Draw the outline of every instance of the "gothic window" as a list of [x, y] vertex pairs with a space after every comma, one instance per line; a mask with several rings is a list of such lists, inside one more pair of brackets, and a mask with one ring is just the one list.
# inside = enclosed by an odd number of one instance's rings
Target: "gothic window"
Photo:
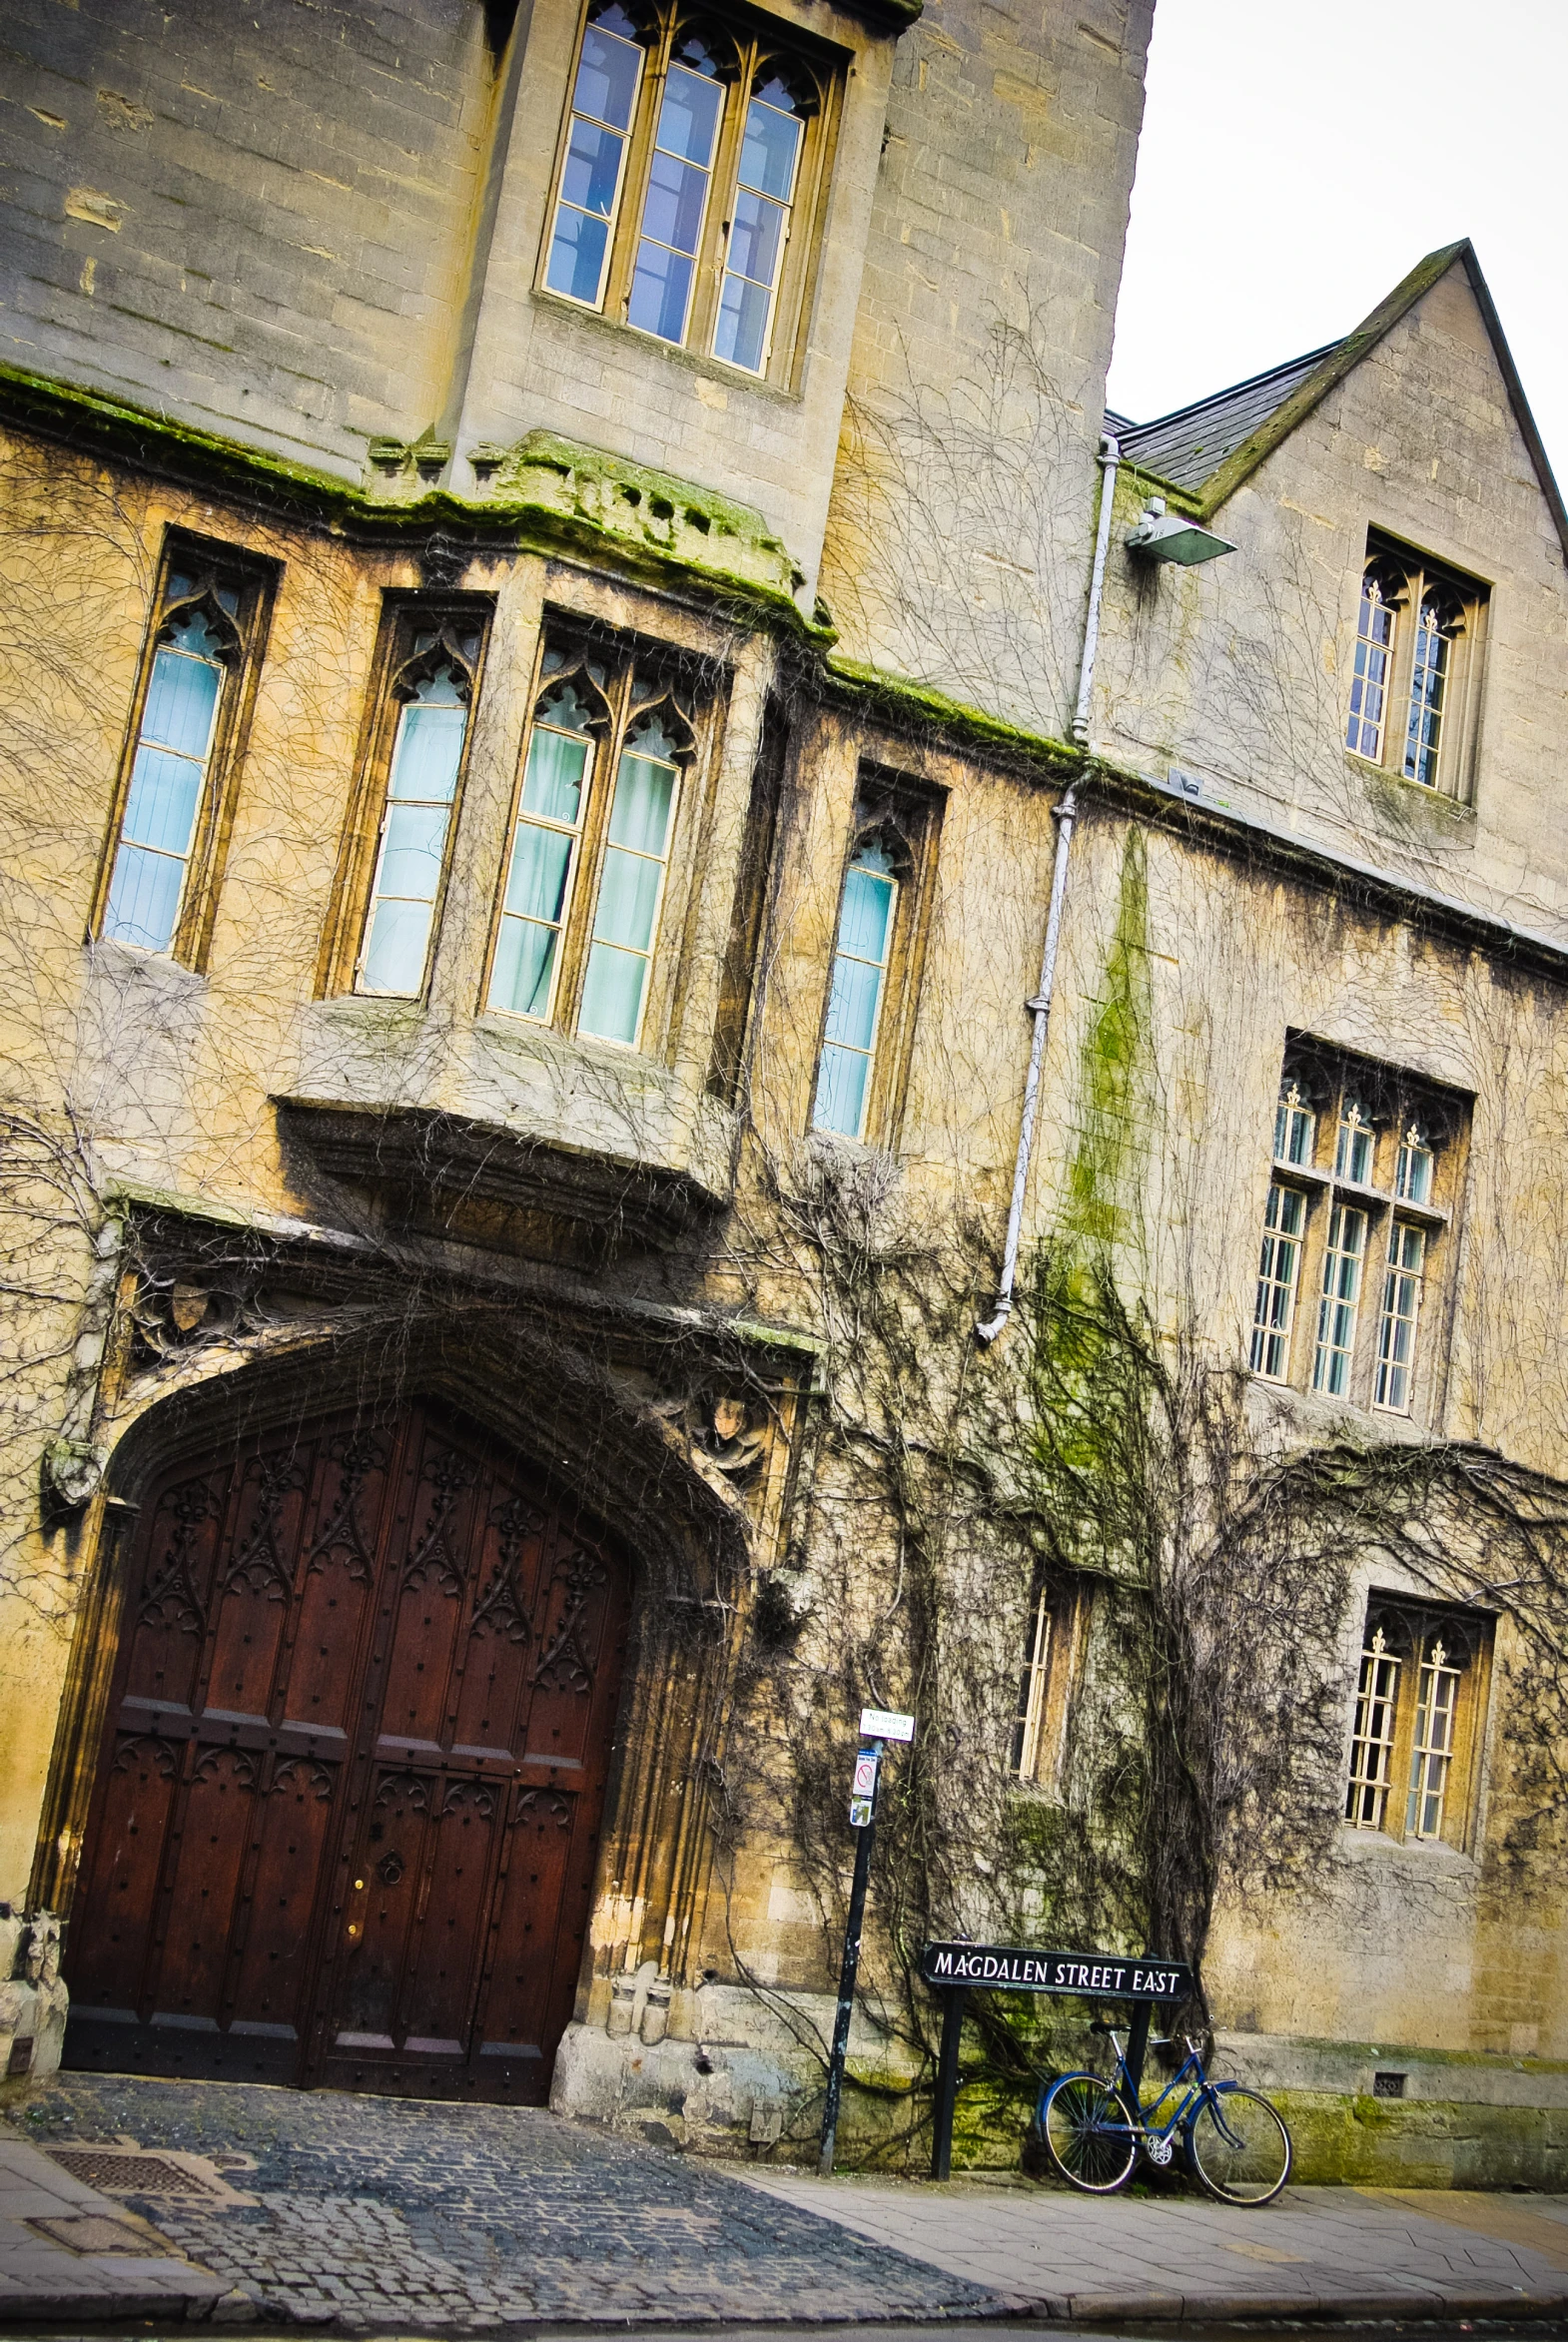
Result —
[[837, 88], [832, 70], [800, 53], [779, 54], [762, 28], [727, 10], [721, 24], [666, 1], [593, 0], [580, 43], [541, 277], [544, 289], [668, 344], [699, 352], [755, 377], [788, 372], [805, 292], [810, 218], [820, 196], [826, 109]]
[[1468, 797], [1479, 696], [1479, 666], [1487, 612], [1488, 590], [1476, 581], [1442, 569], [1414, 553], [1373, 538], [1363, 574], [1345, 742], [1354, 755], [1424, 787]]
[[811, 1117], [815, 1130], [888, 1147], [896, 1140], [912, 1049], [920, 979], [934, 887], [941, 811], [940, 799], [919, 784], [865, 768], [855, 809], [848, 856], [841, 881], [834, 947], [827, 975]]
[[443, 884], [481, 640], [479, 628], [460, 624], [416, 628], [408, 656], [391, 681], [392, 740], [374, 872], [356, 981], [358, 992], [416, 998], [423, 991], [433, 926]]
[[[1275, 1117], [1272, 1159], [1253, 1298], [1249, 1364], [1263, 1380], [1302, 1383], [1320, 1396], [1389, 1413], [1419, 1413], [1431, 1403], [1431, 1289], [1451, 1269], [1449, 1232], [1466, 1117], [1462, 1100], [1397, 1071], [1302, 1039], [1291, 1041]], [[1296, 1358], [1292, 1323], [1301, 1293], [1315, 1297], [1314, 1339]]]
[[1411, 1843], [1444, 1843], [1462, 1850], [1473, 1835], [1475, 1792], [1490, 1646], [1490, 1620], [1476, 1612], [1435, 1609], [1397, 1597], [1376, 1595], [1369, 1601], [1353, 1706], [1343, 1820], [1356, 1831], [1381, 1833]]
[[550, 643], [543, 652], [538, 692], [524, 747], [485, 997], [488, 1010], [563, 1026], [584, 1036], [636, 1049], [644, 1039], [687, 772], [698, 754], [693, 695], [635, 657]]
[[144, 662], [94, 924], [102, 938], [199, 963], [210, 923], [229, 798], [246, 705], [255, 682], [272, 581], [268, 572], [219, 548], [172, 536], [165, 556], [151, 638]]
[[424, 993], [440, 921], [490, 611], [484, 598], [392, 595], [385, 606], [353, 809], [344, 844], [322, 966], [323, 989], [415, 1000]]
[[897, 870], [887, 841], [873, 836], [858, 845], [845, 877], [830, 985], [826, 1025], [819, 1066], [815, 1115], [816, 1127], [859, 1140], [865, 1132], [899, 893]]

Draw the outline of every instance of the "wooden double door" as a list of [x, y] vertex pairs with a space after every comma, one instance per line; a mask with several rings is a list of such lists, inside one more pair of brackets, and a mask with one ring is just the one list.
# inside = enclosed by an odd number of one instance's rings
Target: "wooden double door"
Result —
[[342, 1417], [280, 1431], [169, 1475], [148, 1492], [134, 1541], [114, 1684], [67, 1945], [68, 2066], [265, 2079], [424, 2096], [543, 2102], [583, 1955], [626, 1633], [628, 1576], [612, 1549], [563, 1514], [534, 1475], [450, 1410], [415, 1401], [389, 1423]]

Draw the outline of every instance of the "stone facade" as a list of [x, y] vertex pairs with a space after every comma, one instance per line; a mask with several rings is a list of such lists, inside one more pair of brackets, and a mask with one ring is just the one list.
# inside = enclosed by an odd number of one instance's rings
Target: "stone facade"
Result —
[[[0, 1889], [66, 1920], [65, 1975], [93, 1959], [119, 1778], [270, 1796], [308, 1724], [134, 1673], [147, 1620], [217, 1634], [222, 1601], [275, 1599], [249, 1490], [284, 1503], [266, 1458], [353, 1408], [381, 1434], [406, 1403], [437, 1406], [535, 1475], [540, 1505], [621, 1554], [632, 1589], [582, 1951], [562, 1919], [551, 1973], [576, 1994], [526, 2087], [554, 2104], [693, 2146], [787, 2153], [810, 2136], [849, 1858], [842, 1808], [860, 1704], [908, 1706], [914, 1755], [892, 1761], [844, 2151], [918, 2157], [929, 2114], [930, 2009], [908, 1959], [932, 1932], [1194, 1931], [1224, 2052], [1288, 2094], [1312, 2171], [1533, 2179], [1558, 2175], [1568, 2000], [1560, 1968], [1559, 1694], [1540, 1620], [1555, 1599], [1559, 1433], [1568, 1392], [1559, 1130], [1568, 974], [1555, 828], [1544, 815], [1562, 732], [1564, 521], [1473, 258], [1464, 247], [1418, 271], [1317, 370], [1250, 398], [1249, 431], [1204, 458], [1207, 423], [1127, 431], [1120, 476], [1096, 461], [1151, 12], [1140, 0], [1050, 5], [1028, 34], [968, 0], [924, 12], [776, 0], [767, 31], [826, 78], [799, 334], [763, 379], [563, 300], [542, 284], [579, 18], [423, 0], [401, 13], [302, 17], [273, 0], [240, 29], [38, 1], [5, 104], [21, 228], [5, 255], [8, 1290]], [[503, 885], [552, 676], [577, 676], [596, 742], [650, 705], [671, 749], [667, 829], [634, 1047], [583, 1030], [589, 913], [620, 833], [594, 810], [547, 1017], [491, 1005], [499, 925], [518, 907]], [[172, 949], [104, 930], [151, 662], [205, 561], [235, 637]], [[1401, 547], [1472, 599], [1455, 785], [1427, 789], [1344, 749], [1368, 545]], [[1364, 1637], [1375, 1616], [1464, 1634], [1447, 1830], [1342, 1826]], [[1216, 1561], [1198, 1619], [1219, 1751], [1164, 1888], [1145, 1818], [1115, 1806], [1110, 1752], [1137, 1746], [1160, 1553]], [[403, 992], [365, 984], [383, 805], [420, 658], [467, 706], [423, 975]], [[353, 1948], [335, 1853], [301, 1928], [316, 1978], [287, 2024], [243, 2013], [251, 1889], [218, 1951], [197, 1941], [179, 2007], [129, 2005], [100, 2020], [185, 2069], [288, 2035], [288, 2078], [318, 2079]], [[1424, 1113], [1436, 1153], [1431, 1194], [1285, 1166], [1306, 1246], [1294, 1363], [1248, 1377], [1282, 1079], [1305, 1083], [1330, 1151], [1338, 1106], [1362, 1094], [1391, 1150]], [[1310, 1345], [1332, 1209], [1383, 1213], [1427, 1248], [1413, 1378], [1371, 1404], [1381, 1269], [1366, 1264], [1356, 1375], [1315, 1391]], [[963, 2150], [1015, 2157], [1030, 2062], [1082, 2051], [1069, 2009], [1051, 2031], [976, 2037]], [[879, 971], [864, 1118], [825, 1113], [835, 964]], [[484, 2093], [500, 2069], [430, 2021], [385, 2037], [400, 2086]], [[1015, 1309], [1000, 1339], [976, 1341], [992, 1315], [1033, 1032], [1044, 1035]], [[239, 1491], [199, 1587], [158, 1541], [181, 1471]], [[1152, 494], [1235, 548], [1197, 568], [1151, 565], [1124, 546]], [[1259, 1565], [1248, 1490], [1277, 1521], [1291, 1615], [1261, 1632], [1241, 1572]], [[1238, 1765], [1245, 1710], [1301, 1724], [1301, 1769]], [[569, 1618], [507, 1612], [512, 1642], [568, 1681]], [[897, 908], [858, 961], [845, 928], [846, 867]], [[452, 1732], [389, 1735], [405, 1783], [448, 1778]], [[310, 1740], [345, 1874], [361, 1866], [326, 1742]], [[323, 1535], [351, 1518], [366, 1466], [310, 1487]], [[1036, 1003], [1053, 873], [1066, 873], [1050, 1022]], [[1225, 1638], [1298, 1686], [1265, 1697], [1223, 1663]], [[278, 1595], [291, 1667], [318, 1547]], [[1177, 1428], [1137, 1460], [1122, 1433], [1145, 1404]], [[1527, 1602], [1491, 1546], [1529, 1526]], [[1402, 1663], [1402, 1767], [1427, 1640]], [[1114, 506], [1103, 580], [1093, 569], [1102, 478]], [[383, 2036], [347, 2022], [333, 2038], [375, 2058]]]

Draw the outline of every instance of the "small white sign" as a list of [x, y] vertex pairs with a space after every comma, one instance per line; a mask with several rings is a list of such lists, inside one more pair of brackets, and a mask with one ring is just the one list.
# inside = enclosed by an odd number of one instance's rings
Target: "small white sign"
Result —
[[849, 1815], [851, 1826], [858, 1829], [870, 1827], [873, 1819], [873, 1800], [869, 1798], [855, 1798], [851, 1801]]
[[860, 1728], [862, 1736], [904, 1743], [912, 1743], [915, 1727], [915, 1719], [909, 1715], [869, 1708], [864, 1708], [861, 1713]]
[[875, 1751], [862, 1751], [857, 1756], [854, 1769], [852, 1794], [856, 1799], [874, 1796], [876, 1788], [879, 1765], [879, 1759]]

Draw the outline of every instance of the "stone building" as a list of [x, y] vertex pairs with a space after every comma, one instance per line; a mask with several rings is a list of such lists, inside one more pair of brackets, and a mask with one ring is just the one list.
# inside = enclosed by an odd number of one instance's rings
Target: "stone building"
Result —
[[[1311, 2171], [1540, 2178], [1561, 2168], [1568, 1997], [1561, 1961], [1563, 1179], [1568, 912], [1548, 804], [1567, 682], [1563, 509], [1469, 248], [1434, 254], [1345, 342], [1154, 424], [1104, 416], [1104, 387], [1141, 106], [1150, 0], [1048, 0], [1029, 23], [969, 0], [545, 1], [228, 14], [32, 0], [11, 12], [5, 269], [5, 1629], [0, 1894], [63, 1923], [72, 2064], [553, 2104], [697, 2146], [784, 2153], [814, 2130], [848, 1857], [848, 1766], [863, 1700], [915, 1714], [915, 1748], [890, 1763], [845, 2142], [898, 2159], [930, 2125], [930, 2008], [911, 1970], [925, 1933], [1108, 1941], [1199, 1956], [1222, 2053], [1289, 2095]], [[1016, 2155], [1031, 2067], [1082, 2042], [1068, 2004], [1043, 2028], [983, 2008], [966, 2053], [966, 2151]]]

